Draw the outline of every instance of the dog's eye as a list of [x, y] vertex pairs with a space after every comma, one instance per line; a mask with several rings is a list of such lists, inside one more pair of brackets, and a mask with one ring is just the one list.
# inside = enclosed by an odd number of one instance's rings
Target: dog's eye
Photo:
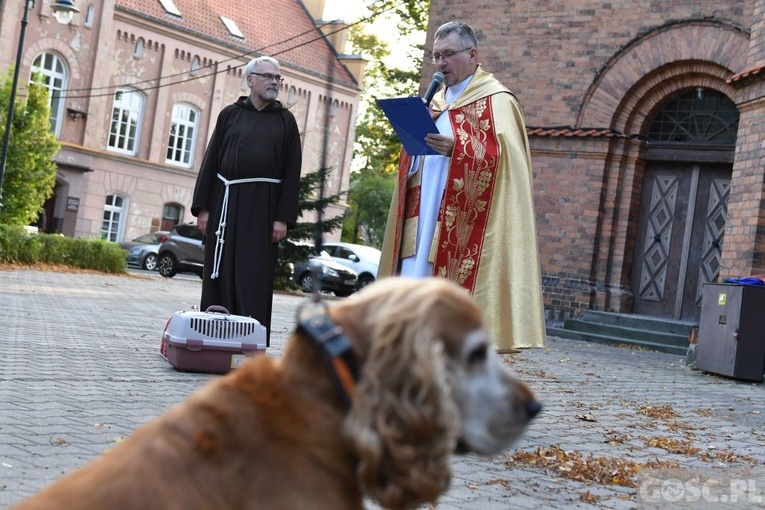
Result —
[[485, 362], [487, 358], [487, 352], [488, 346], [485, 344], [483, 344], [474, 349], [469, 353], [468, 358], [468, 364], [470, 365], [481, 364]]

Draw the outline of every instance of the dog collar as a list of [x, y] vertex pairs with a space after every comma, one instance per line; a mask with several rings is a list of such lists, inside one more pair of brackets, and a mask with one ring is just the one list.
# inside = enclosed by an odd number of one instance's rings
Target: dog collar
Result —
[[297, 329], [309, 338], [318, 349], [335, 383], [342, 401], [346, 408], [350, 408], [358, 377], [358, 369], [356, 357], [352, 349], [352, 344], [340, 327], [332, 322], [326, 314], [318, 313], [299, 321]]

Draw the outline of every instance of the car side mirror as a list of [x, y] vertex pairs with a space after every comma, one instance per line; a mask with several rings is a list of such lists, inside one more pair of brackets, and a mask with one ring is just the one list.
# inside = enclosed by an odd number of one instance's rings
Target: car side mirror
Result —
[[348, 257], [348, 259], [354, 262], [358, 262], [360, 260], [358, 256], [354, 254], [350, 254]]

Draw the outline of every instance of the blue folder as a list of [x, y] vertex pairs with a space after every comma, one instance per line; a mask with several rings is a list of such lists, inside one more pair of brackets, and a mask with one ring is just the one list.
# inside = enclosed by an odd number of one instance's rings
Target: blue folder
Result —
[[425, 136], [429, 133], [439, 133], [421, 97], [410, 97], [383, 99], [378, 99], [377, 102], [390, 122], [395, 132], [408, 154], [413, 155], [435, 155], [439, 154], [425, 144]]

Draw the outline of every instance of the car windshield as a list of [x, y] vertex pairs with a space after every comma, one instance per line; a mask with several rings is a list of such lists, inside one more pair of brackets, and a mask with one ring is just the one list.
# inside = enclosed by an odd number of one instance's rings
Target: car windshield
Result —
[[136, 242], [151, 244], [157, 244], [161, 243], [164, 237], [163, 233], [155, 232], [153, 233], [145, 234], [134, 239], [133, 241]]
[[197, 240], [202, 241], [205, 235], [194, 225], [186, 224], [184, 225], [177, 225], [174, 229], [177, 234], [181, 236]]

